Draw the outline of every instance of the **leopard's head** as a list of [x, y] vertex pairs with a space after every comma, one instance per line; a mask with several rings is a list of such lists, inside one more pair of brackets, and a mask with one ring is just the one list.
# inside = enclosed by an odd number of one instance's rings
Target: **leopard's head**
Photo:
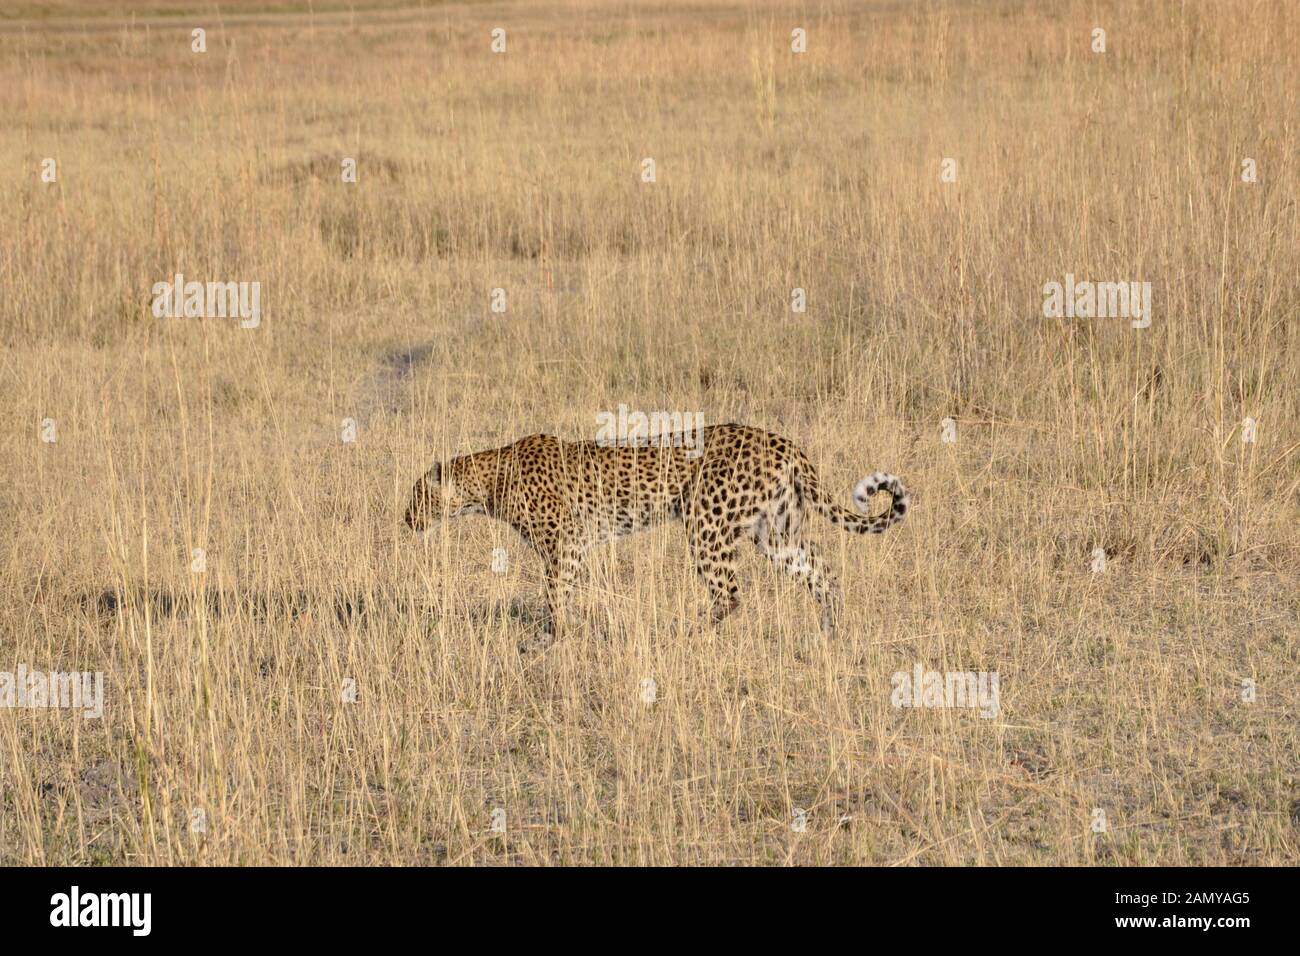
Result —
[[409, 527], [417, 531], [425, 531], [434, 521], [469, 514], [482, 514], [486, 512], [489, 499], [490, 488], [475, 460], [478, 456], [464, 456], [452, 460], [446, 467], [437, 463], [415, 483], [405, 518]]

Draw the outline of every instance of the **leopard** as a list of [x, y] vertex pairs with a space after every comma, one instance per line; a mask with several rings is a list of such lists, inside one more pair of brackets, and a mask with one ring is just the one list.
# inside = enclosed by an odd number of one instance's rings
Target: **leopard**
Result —
[[[738, 607], [737, 561], [739, 545], [748, 540], [777, 567], [804, 584], [819, 606], [823, 632], [835, 634], [843, 604], [840, 585], [805, 533], [805, 519], [811, 510], [849, 533], [880, 534], [902, 521], [909, 511], [909, 492], [898, 475], [878, 471], [859, 480], [851, 494], [857, 513], [834, 502], [823, 490], [808, 458], [792, 440], [757, 427], [730, 423], [705, 426], [689, 435], [668, 434], [630, 441], [569, 441], [547, 434], [532, 434], [505, 446], [437, 462], [414, 483], [405, 516], [408, 528], [422, 533], [444, 519], [480, 514], [505, 522], [542, 558], [546, 608], [542, 631], [552, 639], [567, 629], [572, 598], [592, 547], [670, 521], [682, 521], [694, 567], [709, 593], [708, 621], [717, 625]], [[870, 513], [874, 497], [883, 491], [890, 499], [884, 512]]]

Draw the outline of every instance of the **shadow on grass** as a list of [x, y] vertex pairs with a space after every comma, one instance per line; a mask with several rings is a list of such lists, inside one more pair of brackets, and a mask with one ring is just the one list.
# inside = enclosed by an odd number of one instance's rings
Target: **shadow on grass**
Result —
[[[251, 620], [295, 622], [306, 619], [319, 619], [323, 612], [344, 627], [364, 627], [372, 621], [387, 617], [418, 617], [439, 621], [441, 613], [437, 605], [426, 601], [416, 602], [401, 596], [376, 593], [321, 595], [302, 591], [226, 591], [207, 589], [197, 592], [138, 587], [130, 589], [109, 588], [96, 595], [85, 595], [79, 600], [86, 611], [102, 619], [126, 615], [147, 609], [154, 617], [176, 619], [191, 619], [202, 613], [217, 620], [246, 618]], [[509, 620], [526, 628], [541, 627], [546, 619], [545, 609], [520, 598], [505, 602], [477, 602], [465, 609], [470, 622], [481, 626]]]

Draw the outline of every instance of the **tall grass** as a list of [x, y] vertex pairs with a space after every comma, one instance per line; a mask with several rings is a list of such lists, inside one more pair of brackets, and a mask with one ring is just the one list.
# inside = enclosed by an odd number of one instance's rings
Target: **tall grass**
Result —
[[[277, 863], [1295, 863], [1300, 809], [1297, 313], [1297, 9], [1287, 2], [698, 3], [606, 5], [579, 0], [545, 12], [525, 3], [301, 16], [256, 3], [131, 23], [0, 25], [0, 474], [0, 666], [105, 672], [105, 716], [0, 708], [0, 863]], [[753, 552], [745, 558], [741, 613], [717, 631], [697, 626], [705, 602], [676, 527], [603, 548], [580, 598], [582, 627], [541, 654], [520, 654], [541, 613], [540, 566], [504, 528], [472, 517], [420, 539], [399, 524], [410, 482], [433, 461], [541, 431], [590, 439], [599, 412], [622, 404], [759, 424], [796, 439], [842, 496], [868, 470], [898, 471], [916, 495], [908, 522], [878, 540], [817, 531], [847, 594], [839, 640], [821, 639], [813, 602]], [[180, 270], [188, 279], [261, 282], [263, 323], [153, 318], [151, 287]], [[1153, 283], [1153, 324], [1043, 318], [1043, 284], [1077, 278]], [[890, 706], [892, 674], [923, 668], [999, 672], [1001, 714]], [[208, 53], [190, 52], [191, 27], [207, 28]], [[793, 27], [808, 30], [808, 53], [789, 52]], [[490, 53], [489, 30], [507, 29], [507, 53]], [[342, 158], [358, 160], [358, 182], [342, 183]], [[807, 313], [790, 311], [793, 288], [807, 290]]]

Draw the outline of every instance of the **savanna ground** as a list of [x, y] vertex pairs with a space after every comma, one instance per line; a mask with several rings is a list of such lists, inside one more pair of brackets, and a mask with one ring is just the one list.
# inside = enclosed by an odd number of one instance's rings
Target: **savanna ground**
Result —
[[[17, 2], [0, 16], [0, 527], [0, 667], [104, 672], [104, 718], [58, 710], [0, 709], [0, 863], [1294, 864], [1300, 854], [1300, 543], [1297, 102], [1300, 7], [1277, 2], [733, 2], [451, 4], [387, 12], [378, 4], [181, 4]], [[599, 412], [623, 405], [759, 424], [797, 440], [841, 499], [871, 469], [897, 471], [914, 491], [909, 520], [880, 538], [852, 538], [812, 519], [847, 595], [841, 636], [823, 640], [812, 601], [750, 548], [743, 563], [741, 611], [716, 631], [695, 625], [706, 604], [677, 526], [602, 549], [580, 601], [581, 628], [538, 654], [518, 651], [541, 623], [540, 565], [502, 525], [469, 517], [420, 539], [400, 524], [410, 484], [433, 461], [539, 432], [591, 439]], [[192, 279], [261, 282], [263, 323], [153, 317], [151, 286], [179, 271]], [[1043, 285], [1065, 277], [1153, 283], [1153, 322], [1044, 318]], [[1000, 713], [892, 707], [891, 674], [923, 669], [999, 673]], [[194, 26], [207, 29], [207, 53], [190, 51]], [[807, 29], [807, 53], [791, 53], [793, 28]]]

